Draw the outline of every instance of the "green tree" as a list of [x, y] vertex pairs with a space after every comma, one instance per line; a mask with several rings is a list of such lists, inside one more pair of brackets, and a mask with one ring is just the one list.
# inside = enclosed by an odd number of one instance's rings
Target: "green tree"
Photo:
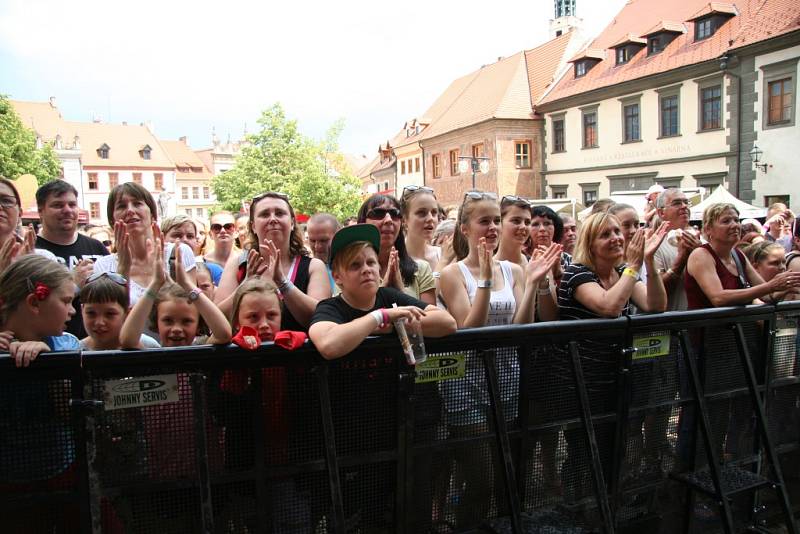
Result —
[[329, 131], [324, 141], [318, 142], [304, 136], [299, 130], [296, 121], [288, 119], [281, 105], [277, 103], [264, 111], [258, 121], [259, 131], [247, 137], [248, 144], [241, 151], [233, 168], [213, 178], [212, 186], [219, 201], [227, 209], [238, 212], [243, 202], [265, 191], [280, 191], [289, 194], [294, 208], [297, 212], [308, 214], [319, 212], [329, 212], [340, 218], [354, 214], [360, 204], [359, 182], [354, 177], [339, 171], [338, 160], [344, 161], [338, 153], [338, 137], [344, 122], [338, 121]]
[[48, 144], [40, 149], [36, 149], [36, 138], [34, 132], [24, 126], [6, 96], [0, 94], [0, 174], [13, 180], [24, 174], [31, 174], [37, 177], [37, 181], [41, 185], [54, 179], [59, 175], [60, 163], [52, 148]]

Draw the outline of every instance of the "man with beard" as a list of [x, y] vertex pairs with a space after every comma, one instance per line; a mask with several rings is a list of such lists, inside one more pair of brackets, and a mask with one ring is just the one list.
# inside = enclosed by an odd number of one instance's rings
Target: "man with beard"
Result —
[[[39, 187], [36, 193], [36, 198], [41, 227], [35, 246], [52, 252], [60, 263], [64, 265], [72, 272], [75, 283], [80, 287], [85, 285], [87, 278], [91, 275], [94, 261], [102, 256], [108, 255], [108, 251], [100, 241], [77, 232], [78, 213], [77, 190], [66, 181], [58, 179]], [[80, 311], [79, 302], [77, 296], [73, 304], [77, 312], [67, 324], [66, 331], [81, 339], [86, 336]]]

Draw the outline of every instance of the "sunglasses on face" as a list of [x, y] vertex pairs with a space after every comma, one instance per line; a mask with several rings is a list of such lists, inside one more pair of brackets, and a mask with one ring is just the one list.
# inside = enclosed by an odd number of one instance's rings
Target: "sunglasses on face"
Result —
[[405, 199], [410, 196], [418, 192], [430, 194], [435, 197], [434, 190], [428, 187], [416, 185], [411, 185], [404, 187], [402, 194], [402, 198]]
[[227, 223], [223, 225], [221, 224], [215, 223], [210, 225], [210, 232], [216, 233], [224, 229], [226, 232], [231, 233], [235, 227], [234, 223]]
[[114, 282], [120, 285], [126, 285], [127, 281], [124, 277], [117, 273], [113, 272], [101, 272], [92, 274], [88, 277], [86, 283], [88, 284], [93, 282], [103, 277], [107, 277]]
[[514, 195], [506, 195], [502, 197], [501, 202], [503, 205], [515, 203], [521, 203], [527, 206], [527, 207], [531, 207], [531, 203], [527, 199]]
[[367, 212], [366, 217], [368, 219], [379, 220], [383, 220], [386, 216], [388, 214], [392, 220], [396, 221], [401, 219], [401, 213], [399, 209], [395, 208], [373, 208]]

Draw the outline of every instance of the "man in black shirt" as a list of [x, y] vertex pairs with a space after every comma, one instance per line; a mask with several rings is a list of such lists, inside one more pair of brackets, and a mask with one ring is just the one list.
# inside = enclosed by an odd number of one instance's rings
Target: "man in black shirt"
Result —
[[[42, 226], [36, 242], [36, 247], [48, 250], [56, 256], [59, 262], [66, 266], [73, 274], [73, 278], [78, 286], [82, 288], [91, 273], [93, 262], [99, 257], [108, 255], [108, 251], [100, 241], [78, 233], [77, 229], [78, 213], [77, 190], [65, 180], [55, 180], [40, 187], [36, 193], [37, 206]], [[76, 312], [67, 324], [66, 330], [81, 339], [87, 335], [83, 325], [79, 301], [77, 297], [73, 302]]]

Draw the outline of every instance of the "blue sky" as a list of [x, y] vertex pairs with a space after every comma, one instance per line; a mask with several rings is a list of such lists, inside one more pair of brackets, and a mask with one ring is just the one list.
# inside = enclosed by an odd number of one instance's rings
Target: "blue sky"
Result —
[[[331, 123], [341, 116], [347, 121], [340, 145], [348, 153], [373, 155], [378, 145], [399, 130], [406, 119], [421, 115], [452, 80], [497, 59], [548, 40], [548, 21], [553, 12], [553, 0], [436, 2], [411, 0], [402, 3], [354, 1], [337, 3], [316, 1], [275, 3], [153, 0], [124, 3], [100, 1], [4, 0], [0, 5], [0, 91], [15, 99], [43, 101], [54, 95], [65, 119], [88, 122], [95, 115], [110, 123], [152, 121], [158, 137], [171, 140], [186, 134], [194, 149], [209, 146], [212, 125], [222, 139], [240, 136], [246, 123], [252, 133], [260, 112], [278, 100], [306, 134], [320, 138]], [[587, 35], [596, 35], [624, 5], [624, 0], [578, 0], [578, 15], [584, 18]]]

